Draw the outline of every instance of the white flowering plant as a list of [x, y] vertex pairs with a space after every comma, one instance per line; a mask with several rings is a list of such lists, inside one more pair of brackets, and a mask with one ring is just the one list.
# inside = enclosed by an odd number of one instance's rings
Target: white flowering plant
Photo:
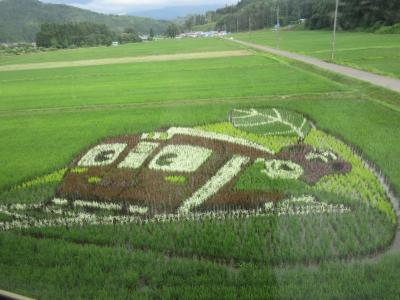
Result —
[[149, 166], [150, 169], [157, 170], [173, 172], [194, 172], [209, 158], [212, 153], [211, 149], [196, 146], [186, 145], [168, 145], [161, 150], [153, 159], [150, 163]]
[[119, 156], [123, 150], [128, 146], [124, 143], [112, 143], [110, 144], [101, 144], [94, 147], [89, 150], [81, 159], [78, 163], [78, 165], [84, 167], [103, 166], [112, 164]]

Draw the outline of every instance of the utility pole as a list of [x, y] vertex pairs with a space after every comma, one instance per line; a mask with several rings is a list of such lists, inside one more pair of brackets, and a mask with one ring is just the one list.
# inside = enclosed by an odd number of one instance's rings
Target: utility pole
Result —
[[276, 25], [277, 39], [277, 49], [281, 48], [280, 47], [280, 37], [279, 33], [280, 25], [280, 15], [279, 0], [278, 0], [277, 5], [277, 21]]
[[251, 30], [251, 17], [249, 14], [249, 33]]
[[335, 10], [333, 32], [332, 49], [331, 58], [332, 62], [335, 58], [336, 44], [336, 36], [337, 20], [338, 10], [339, 0], [336, 0]]
[[237, 28], [236, 32], [239, 32], [239, 18], [237, 15], [236, 22], [236, 28], [237, 26], [236, 30]]

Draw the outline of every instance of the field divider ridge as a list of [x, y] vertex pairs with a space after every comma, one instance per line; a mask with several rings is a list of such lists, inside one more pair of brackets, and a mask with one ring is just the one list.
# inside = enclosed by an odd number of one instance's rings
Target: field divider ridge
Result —
[[311, 99], [323, 96], [334, 99], [340, 96], [349, 96], [359, 95], [358, 91], [342, 91], [338, 92], [317, 92], [293, 94], [283, 94], [261, 96], [257, 95], [252, 96], [234, 97], [206, 98], [193, 99], [175, 100], [163, 101], [145, 102], [127, 103], [105, 104], [98, 104], [78, 106], [49, 107], [47, 108], [30, 108], [6, 111], [8, 110], [0, 110], [0, 116], [5, 116], [28, 115], [47, 113], [61, 113], [91, 111], [99, 111], [112, 109], [112, 110], [136, 108], [148, 108], [171, 107], [179, 105], [183, 105], [187, 106], [194, 105], [207, 105], [211, 103], [215, 104], [217, 102], [222, 104], [237, 103], [244, 101], [252, 100], [252, 103], [258, 103], [271, 100], [287, 100], [299, 98], [299, 100], [306, 98]]
[[39, 63], [17, 64], [0, 66], [0, 72], [11, 71], [33, 70], [40, 69], [67, 68], [65, 67], [80, 67], [104, 65], [136, 63], [151, 62], [173, 61], [178, 60], [187, 60], [202, 59], [217, 58], [232, 57], [249, 56], [253, 54], [247, 50], [233, 50], [231, 51], [222, 51], [202, 52], [171, 54], [160, 55], [140, 56], [131, 57], [111, 58], [87, 60], [66, 61]]

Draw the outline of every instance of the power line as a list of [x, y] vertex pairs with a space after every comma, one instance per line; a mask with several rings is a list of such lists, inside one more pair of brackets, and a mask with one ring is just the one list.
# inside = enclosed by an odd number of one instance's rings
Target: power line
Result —
[[249, 33], [251, 30], [251, 17], [249, 14]]

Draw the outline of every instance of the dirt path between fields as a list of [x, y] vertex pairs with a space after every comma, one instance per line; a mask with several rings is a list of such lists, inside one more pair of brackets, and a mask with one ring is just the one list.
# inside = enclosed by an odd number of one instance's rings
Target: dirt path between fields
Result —
[[231, 39], [229, 40], [248, 47], [292, 59], [316, 66], [323, 69], [343, 75], [355, 78], [382, 87], [398, 92], [400, 92], [400, 80], [398, 79], [392, 78], [363, 71], [349, 67], [344, 66], [326, 62], [318, 59], [299, 54], [286, 51], [280, 50], [270, 47], [248, 42], [243, 41], [235, 39]]
[[161, 55], [141, 56], [132, 57], [112, 58], [98, 59], [88, 60], [66, 61], [55, 62], [37, 63], [22, 64], [6, 65], [0, 66], [0, 71], [15, 71], [24, 70], [47, 69], [58, 68], [73, 67], [96, 66], [100, 65], [121, 64], [151, 62], [174, 61], [179, 60], [207, 59], [212, 58], [235, 57], [253, 55], [249, 50], [235, 50], [233, 51], [223, 51], [203, 52], [172, 54]]
[[19, 295], [15, 293], [3, 290], [0, 289], [0, 297], [1, 299], [18, 300], [33, 300], [33, 298], [30, 298], [25, 296]]

